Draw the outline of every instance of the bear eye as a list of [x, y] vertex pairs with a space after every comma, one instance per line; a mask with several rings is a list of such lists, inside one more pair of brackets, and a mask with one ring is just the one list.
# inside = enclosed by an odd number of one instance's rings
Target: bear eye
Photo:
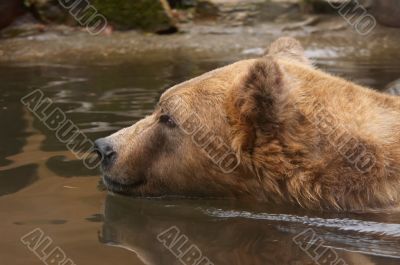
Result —
[[164, 124], [167, 125], [167, 126], [172, 128], [176, 126], [176, 124], [174, 120], [173, 120], [171, 116], [164, 114], [160, 116], [159, 121], [159, 122]]

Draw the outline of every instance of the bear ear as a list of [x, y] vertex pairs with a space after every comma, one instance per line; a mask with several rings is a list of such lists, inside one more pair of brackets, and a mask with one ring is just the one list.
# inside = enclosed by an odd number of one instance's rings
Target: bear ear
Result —
[[296, 39], [289, 37], [281, 37], [272, 43], [265, 53], [266, 56], [274, 56], [279, 58], [280, 57], [285, 59], [302, 63], [306, 64], [311, 66], [313, 64], [306, 58], [304, 50], [301, 44]]
[[247, 74], [244, 75], [231, 91], [226, 102], [227, 115], [233, 132], [233, 148], [238, 151], [251, 151], [258, 132], [264, 135], [273, 134], [277, 131], [278, 125], [278, 118], [279, 112], [287, 93], [284, 82], [284, 72], [272, 56], [265, 56], [254, 63], [250, 68]]

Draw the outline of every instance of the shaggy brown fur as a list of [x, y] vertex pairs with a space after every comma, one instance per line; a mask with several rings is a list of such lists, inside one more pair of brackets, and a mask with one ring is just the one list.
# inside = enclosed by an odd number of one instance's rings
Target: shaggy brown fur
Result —
[[[159, 106], [153, 115], [136, 125], [110, 137], [120, 155], [112, 169], [107, 169], [104, 173], [117, 182], [124, 184], [137, 183], [140, 174], [141, 185], [132, 187], [108, 185], [111, 190], [134, 195], [189, 195], [237, 197], [295, 203], [307, 208], [319, 208], [343, 210], [362, 210], [400, 207], [400, 98], [379, 93], [322, 72], [314, 68], [304, 56], [302, 47], [295, 39], [282, 38], [271, 45], [267, 54], [259, 59], [242, 61], [211, 72], [170, 89], [161, 98]], [[216, 160], [221, 143], [225, 143], [241, 163], [229, 173], [221, 171], [221, 160]], [[178, 123], [177, 127], [187, 131], [184, 127], [188, 125], [195, 132], [189, 133], [166, 127], [158, 121], [166, 113]], [[218, 147], [210, 154], [210, 146], [217, 146], [213, 140], [219, 138]], [[195, 133], [202, 135], [203, 142], [196, 141]]]

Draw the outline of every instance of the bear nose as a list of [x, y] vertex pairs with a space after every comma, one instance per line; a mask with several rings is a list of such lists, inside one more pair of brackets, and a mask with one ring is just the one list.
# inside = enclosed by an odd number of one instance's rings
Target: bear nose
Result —
[[100, 138], [95, 141], [95, 151], [98, 155], [100, 160], [101, 158], [102, 162], [102, 165], [106, 167], [111, 165], [115, 160], [117, 154], [114, 150], [112, 146], [108, 141], [108, 140], [104, 138]]

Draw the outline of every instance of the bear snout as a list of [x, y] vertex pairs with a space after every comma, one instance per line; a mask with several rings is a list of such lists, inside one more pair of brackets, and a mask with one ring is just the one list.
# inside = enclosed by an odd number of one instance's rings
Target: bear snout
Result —
[[112, 165], [115, 161], [117, 156], [117, 152], [114, 150], [113, 146], [110, 142], [110, 141], [105, 138], [102, 138], [98, 139], [94, 142], [95, 146], [95, 151], [99, 157], [100, 161], [101, 159], [101, 164], [104, 169], [111, 167]]

